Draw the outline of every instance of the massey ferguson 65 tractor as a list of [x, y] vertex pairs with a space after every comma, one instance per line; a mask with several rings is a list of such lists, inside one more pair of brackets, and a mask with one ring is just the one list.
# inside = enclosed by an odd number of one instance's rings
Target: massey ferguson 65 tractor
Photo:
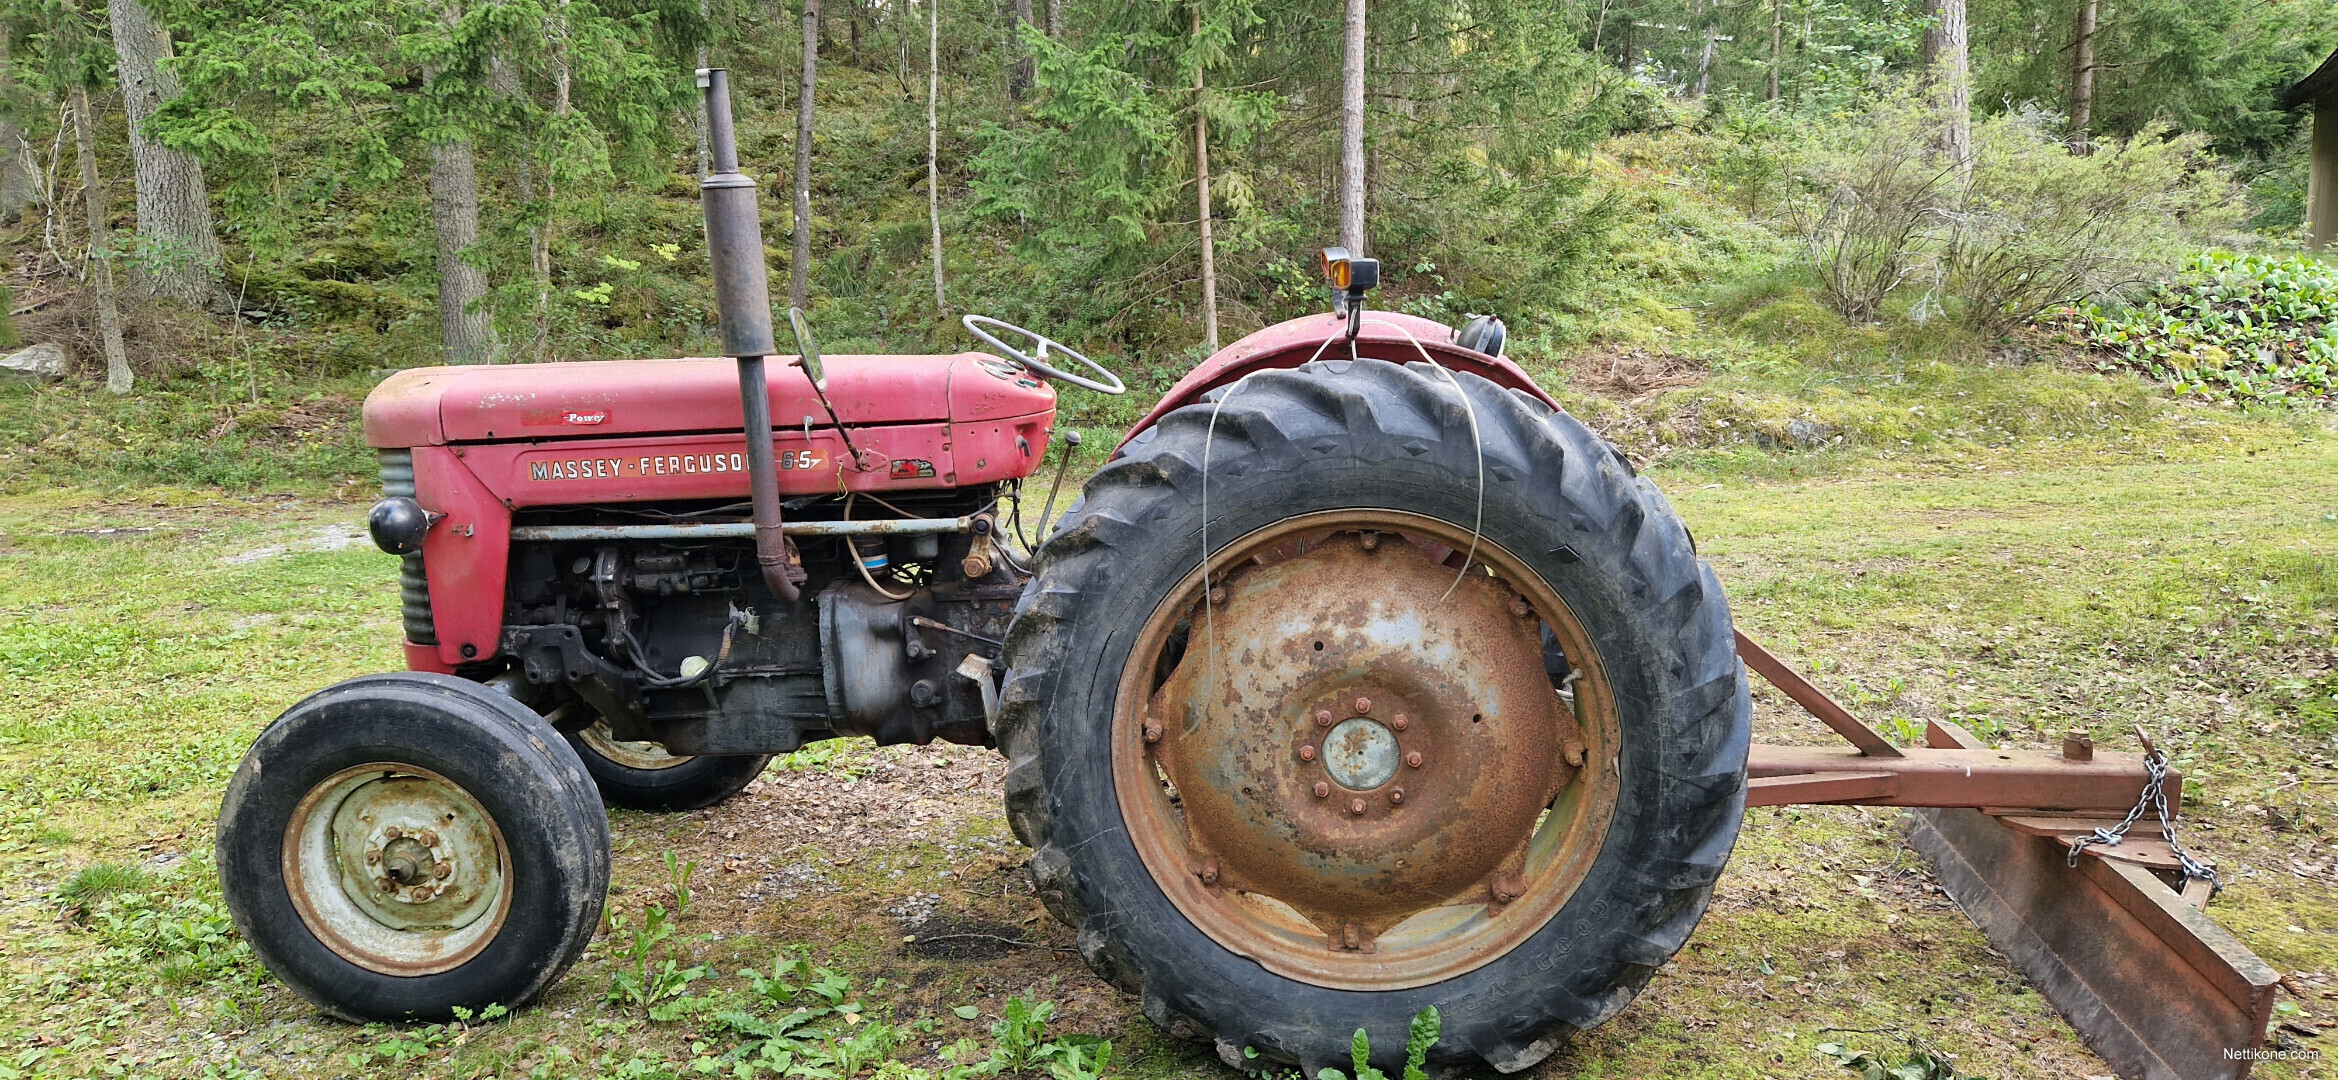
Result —
[[[2077, 734], [2059, 755], [1990, 748], [1946, 723], [1920, 748], [1893, 747], [1734, 630], [1720, 584], [1665, 498], [1504, 356], [1498, 320], [1452, 327], [1363, 307], [1378, 264], [1328, 252], [1336, 309], [1253, 333], [1191, 371], [1129, 435], [1032, 551], [1019, 547], [1025, 483], [1055, 444], [1056, 383], [1116, 395], [1121, 381], [1062, 343], [989, 319], [964, 320], [993, 354], [820, 356], [798, 312], [788, 312], [798, 354], [776, 352], [753, 182], [738, 173], [724, 72], [704, 71], [715, 169], [701, 187], [726, 358], [418, 369], [385, 380], [363, 409], [385, 489], [369, 526], [400, 569], [407, 672], [354, 678], [297, 703], [263, 733], [232, 780], [219, 821], [218, 865], [237, 924], [273, 973], [330, 1014], [396, 1021], [535, 999], [582, 954], [598, 925], [611, 871], [605, 805], [680, 811], [734, 795], [775, 755], [838, 736], [994, 746], [1007, 757], [1006, 811], [1046, 907], [1076, 930], [1081, 956], [1170, 1033], [1212, 1041], [1228, 1061], [1320, 1066], [1343, 1060], [1359, 1025], [1386, 1057], [1426, 1006], [1444, 1016], [1432, 1060], [1447, 1071], [1521, 1070], [1622, 1009], [1697, 926], [1749, 805], [1836, 803], [1921, 807], [1911, 837], [1973, 917], [2123, 1074], [2191, 1078], [2245, 1073], [2221, 1052], [2261, 1039], [2275, 975], [2201, 913], [2207, 872], [2172, 843], [2126, 828], [2181, 790], [2156, 754], [2098, 754]], [[1852, 744], [1749, 747], [1749, 665]]]

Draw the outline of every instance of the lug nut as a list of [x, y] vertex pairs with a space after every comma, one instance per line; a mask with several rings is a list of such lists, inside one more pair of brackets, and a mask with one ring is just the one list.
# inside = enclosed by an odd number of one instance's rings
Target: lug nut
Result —
[[434, 831], [426, 829], [416, 834], [416, 838], [424, 847], [436, 847], [439, 842], [439, 837]]
[[1361, 815], [1366, 811], [1366, 802], [1359, 798], [1352, 801], [1350, 805], [1351, 813]]
[[1313, 761], [1316, 757], [1316, 748], [1312, 745], [1303, 745], [1298, 752], [1299, 756], [1302, 761]]
[[1375, 532], [1368, 531], [1361, 534], [1361, 547], [1367, 551], [1375, 550], [1379, 543], [1379, 535]]
[[1219, 869], [1217, 863], [1213, 860], [1204, 863], [1200, 869], [1198, 875], [1203, 883], [1214, 885], [1219, 879]]
[[1409, 724], [1409, 717], [1403, 713], [1397, 713], [1391, 719], [1390, 726], [1397, 731], [1402, 731], [1406, 730]]
[[387, 840], [394, 840], [402, 838], [405, 835], [403, 830], [397, 826], [389, 826], [383, 830], [382, 835]]
[[1359, 715], [1368, 715], [1372, 707], [1372, 701], [1367, 697], [1359, 696], [1355, 701], [1354, 706], [1355, 712]]
[[444, 863], [439, 863], [434, 870], [434, 877], [438, 879], [443, 880], [451, 876], [452, 868], [450, 864]]
[[366, 848], [365, 856], [365, 860], [370, 863], [380, 863], [383, 857], [383, 851], [379, 846]]
[[1316, 798], [1328, 798], [1330, 792], [1330, 788], [1327, 782], [1319, 781], [1313, 785], [1313, 792]]
[[1209, 592], [1208, 597], [1209, 603], [1214, 606], [1225, 604], [1227, 597], [1227, 590], [1222, 587], [1214, 587]]
[[1142, 736], [1146, 743], [1157, 743], [1162, 736], [1162, 728], [1156, 724], [1148, 724], [1143, 727]]
[[1400, 787], [1392, 788], [1389, 795], [1389, 801], [1393, 804], [1401, 804], [1404, 800], [1404, 790]]
[[1418, 751], [1411, 751], [1406, 756], [1406, 763], [1408, 766], [1416, 769], [1421, 767], [1424, 759], [1422, 753]]
[[1331, 725], [1333, 718], [1331, 713], [1327, 710], [1319, 710], [1315, 715], [1315, 721], [1318, 726], [1327, 727]]
[[1531, 613], [1531, 608], [1523, 598], [1514, 597], [1510, 605], [1510, 613], [1517, 617], [1524, 617]]

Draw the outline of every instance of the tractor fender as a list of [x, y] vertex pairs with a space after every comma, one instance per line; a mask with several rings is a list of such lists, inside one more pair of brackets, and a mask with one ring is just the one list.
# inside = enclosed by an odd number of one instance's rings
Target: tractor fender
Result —
[[1357, 338], [1346, 340], [1346, 318], [1326, 313], [1290, 320], [1259, 330], [1218, 351], [1179, 380], [1144, 418], [1131, 427], [1121, 446], [1174, 410], [1201, 400], [1207, 393], [1260, 370], [1295, 368], [1313, 359], [1374, 358], [1400, 364], [1420, 361], [1424, 350], [1434, 362], [1453, 370], [1479, 375], [1507, 389], [1517, 390], [1555, 409], [1558, 403], [1516, 363], [1455, 344], [1456, 329], [1429, 319], [1393, 312], [1366, 310]]

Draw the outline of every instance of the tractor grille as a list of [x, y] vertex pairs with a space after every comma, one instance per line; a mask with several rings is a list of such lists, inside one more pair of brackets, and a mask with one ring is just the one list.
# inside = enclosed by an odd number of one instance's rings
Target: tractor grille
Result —
[[[435, 626], [422, 553], [416, 552], [402, 557], [400, 588], [403, 629], [406, 640], [416, 644], [437, 644]], [[411, 450], [406, 449], [379, 451], [381, 483], [384, 497], [417, 497]]]

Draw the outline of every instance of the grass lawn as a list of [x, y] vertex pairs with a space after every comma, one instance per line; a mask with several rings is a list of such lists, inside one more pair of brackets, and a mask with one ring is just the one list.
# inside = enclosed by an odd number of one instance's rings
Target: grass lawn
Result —
[[[938, 1069], [954, 1042], [1030, 1035], [1023, 1001], [1053, 1002], [1049, 1031], [1109, 1037], [1113, 1076], [1227, 1076], [1208, 1049], [1169, 1041], [1084, 968], [1032, 895], [999, 812], [996, 755], [962, 748], [874, 749], [837, 743], [781, 763], [731, 804], [682, 816], [617, 815], [613, 926], [546, 1002], [505, 1019], [417, 1029], [359, 1028], [319, 1018], [258, 968], [217, 905], [209, 842], [221, 786], [255, 733], [299, 696], [344, 677], [397, 666], [394, 565], [359, 536], [364, 505], [305, 485], [292, 495], [234, 496], [180, 488], [32, 490], [18, 485], [0, 507], [0, 1080], [24, 1076], [654, 1076], [735, 1074], [785, 983], [811, 979], [791, 958], [831, 968], [830, 1052]], [[1904, 742], [1939, 716], [2007, 744], [2046, 748], [2075, 726], [2123, 750], [2141, 722], [2188, 772], [2189, 840], [2213, 858], [2230, 885], [2210, 911], [2312, 997], [2283, 999], [2284, 1039], [2313, 1048], [2338, 1011], [2338, 437], [2310, 425], [2234, 422], [2182, 440], [2101, 434], [1988, 448], [1937, 446], [1912, 459], [1822, 451], [1762, 458], [1676, 456], [1654, 471], [1727, 583], [1739, 623]], [[1850, 1077], [1813, 1047], [1831, 1041], [1897, 1056], [1914, 1038], [1982, 1077], [2086, 1077], [2110, 1074], [1934, 886], [1885, 809], [1754, 810], [1710, 911], [1691, 943], [1619, 1018], [1561, 1051], [1531, 1076]], [[1758, 738], [1818, 742], [1824, 731], [1774, 694], [1757, 694]], [[2327, 1061], [2260, 1065], [2267, 1078], [2338, 1075]], [[610, 995], [618, 975], [646, 976], [642, 993]]]

